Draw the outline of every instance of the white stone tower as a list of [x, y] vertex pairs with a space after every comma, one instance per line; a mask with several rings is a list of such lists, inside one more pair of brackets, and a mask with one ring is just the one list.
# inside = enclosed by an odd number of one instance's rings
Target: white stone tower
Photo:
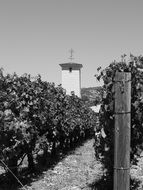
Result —
[[60, 64], [60, 65], [62, 69], [62, 87], [66, 90], [66, 94], [71, 95], [72, 91], [73, 92], [79, 97], [81, 97], [81, 72], [82, 64], [80, 64], [72, 62], [73, 58], [73, 51], [71, 48], [71, 57], [70, 55], [71, 62], [67, 63]]

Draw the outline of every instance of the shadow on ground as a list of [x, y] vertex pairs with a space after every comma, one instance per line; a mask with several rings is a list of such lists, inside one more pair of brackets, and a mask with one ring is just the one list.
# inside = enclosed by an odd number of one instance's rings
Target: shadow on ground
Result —
[[[27, 167], [22, 169], [19, 173], [18, 179], [20, 180], [21, 184], [15, 179], [13, 178], [9, 179], [6, 174], [6, 173], [0, 175], [0, 190], [18, 190], [22, 188], [23, 190], [26, 190], [25, 185], [30, 185], [31, 183], [32, 182], [38, 180], [43, 177], [42, 176], [43, 172], [48, 170], [49, 169], [53, 169], [58, 162], [65, 158], [65, 157], [74, 153], [75, 149], [83, 145], [87, 140], [87, 138], [85, 141], [79, 142], [75, 144], [73, 144], [73, 146], [60, 152], [55, 152], [47, 158], [41, 157], [39, 158], [37, 164], [35, 165], [35, 169], [34, 171], [30, 171]], [[22, 187], [23, 184], [23, 188]]]
[[[109, 190], [113, 190], [113, 181], [111, 179], [107, 179], [104, 177], [101, 178], [101, 179], [93, 183], [88, 185], [91, 190], [106, 190], [104, 189]], [[140, 181], [135, 179], [131, 179], [130, 182], [130, 190], [142, 190], [142, 188], [140, 188]]]

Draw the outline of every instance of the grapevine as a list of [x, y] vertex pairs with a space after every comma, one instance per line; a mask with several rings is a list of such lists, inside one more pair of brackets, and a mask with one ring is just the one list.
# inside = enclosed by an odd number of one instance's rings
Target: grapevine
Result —
[[116, 71], [121, 72], [131, 72], [132, 79], [131, 84], [131, 141], [131, 164], [137, 164], [138, 158], [140, 154], [143, 149], [143, 122], [142, 124], [143, 118], [143, 73], [141, 69], [140, 69], [143, 65], [143, 57], [141, 56], [136, 57], [131, 55], [128, 62], [123, 55], [121, 62], [115, 62], [117, 61], [112, 62], [109, 66], [104, 69], [99, 68], [98, 71], [99, 72], [96, 76], [98, 80], [103, 80], [104, 84], [103, 87], [103, 91], [101, 107], [99, 117], [99, 125], [95, 137], [95, 153], [96, 157], [100, 160], [103, 165], [104, 173], [103, 177], [104, 181], [106, 181], [108, 189], [113, 189], [113, 180], [114, 146], [114, 88], [113, 90], [114, 83], [114, 79]]
[[47, 158], [47, 156], [57, 154], [59, 150], [64, 151], [78, 142], [93, 135], [96, 119], [94, 112], [84, 104], [82, 100], [73, 94], [72, 96], [66, 95], [64, 89], [60, 85], [56, 87], [54, 83], [49, 83], [42, 80], [40, 75], [34, 78], [27, 74], [19, 76], [15, 73], [11, 75], [10, 74], [4, 75], [2, 68], [0, 71], [0, 159], [12, 170], [15, 175], [18, 175], [19, 162], [22, 163], [21, 161], [26, 155], [28, 159], [28, 163], [30, 171], [34, 171], [37, 157], [41, 154]]

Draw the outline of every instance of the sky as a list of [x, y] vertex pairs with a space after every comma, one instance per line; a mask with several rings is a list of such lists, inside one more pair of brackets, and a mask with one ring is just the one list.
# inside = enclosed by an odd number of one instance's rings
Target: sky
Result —
[[0, 0], [0, 67], [3, 67], [6, 73], [11, 73], [16, 72], [19, 76], [27, 72], [33, 76], [40, 74], [43, 80], [50, 82], [54, 82], [57, 85], [61, 84], [61, 68], [58, 64], [69, 62], [70, 52], [71, 47], [74, 51], [74, 62], [79, 63], [83, 65], [82, 72], [82, 87], [92, 87], [100, 85], [94, 76], [97, 72], [97, 68], [100, 66], [103, 68], [107, 67], [113, 60], [119, 60], [124, 53], [128, 55], [131, 53], [136, 56], [143, 55], [143, 25], [142, 21], [143, 17], [143, 0], [61, 0]]

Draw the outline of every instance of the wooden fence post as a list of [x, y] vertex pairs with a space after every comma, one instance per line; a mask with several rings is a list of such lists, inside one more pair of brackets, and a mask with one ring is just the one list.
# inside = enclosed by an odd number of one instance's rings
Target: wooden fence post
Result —
[[114, 143], [115, 141], [114, 148], [114, 190], [129, 190], [130, 188], [130, 137], [131, 133], [130, 129], [131, 121], [131, 73], [127, 72], [117, 72], [115, 78], [115, 138]]

